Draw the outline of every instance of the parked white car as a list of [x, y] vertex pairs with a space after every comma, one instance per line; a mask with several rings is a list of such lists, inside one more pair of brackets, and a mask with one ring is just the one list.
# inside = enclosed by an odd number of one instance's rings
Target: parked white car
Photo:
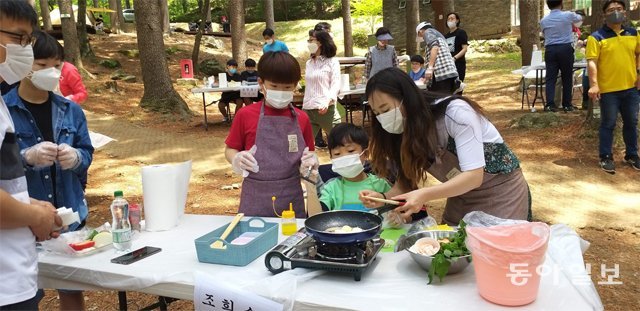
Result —
[[134, 9], [124, 9], [123, 12], [124, 21], [127, 22], [133, 23], [135, 20], [135, 14]]

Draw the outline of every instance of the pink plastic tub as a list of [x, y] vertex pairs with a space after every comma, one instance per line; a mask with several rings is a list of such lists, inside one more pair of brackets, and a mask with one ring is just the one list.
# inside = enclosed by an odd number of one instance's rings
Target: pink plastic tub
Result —
[[524, 224], [488, 227], [466, 227], [467, 237], [466, 244], [472, 255], [478, 290], [480, 294], [484, 299], [497, 304], [509, 306], [517, 306], [529, 304], [537, 298], [540, 280], [539, 268], [543, 263], [550, 233], [548, 225], [538, 222]]

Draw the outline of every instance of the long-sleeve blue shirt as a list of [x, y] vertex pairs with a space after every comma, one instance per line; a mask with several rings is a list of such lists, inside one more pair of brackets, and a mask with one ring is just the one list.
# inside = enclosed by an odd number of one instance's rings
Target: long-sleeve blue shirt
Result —
[[573, 12], [565, 11], [558, 9], [554, 9], [539, 22], [544, 36], [544, 45], [546, 46], [562, 44], [570, 44], [573, 42], [572, 29], [572, 24], [582, 20], [582, 16]]

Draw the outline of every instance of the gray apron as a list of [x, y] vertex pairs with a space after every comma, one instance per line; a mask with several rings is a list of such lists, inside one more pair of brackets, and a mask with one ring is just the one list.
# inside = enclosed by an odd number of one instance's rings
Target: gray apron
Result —
[[289, 106], [292, 116], [265, 116], [264, 111], [264, 103], [262, 103], [256, 134], [255, 142], [257, 149], [254, 156], [259, 166], [259, 173], [250, 172], [243, 181], [239, 211], [247, 216], [276, 217], [272, 205], [272, 197], [275, 196], [275, 210], [280, 216], [282, 211], [289, 209], [289, 203], [293, 203], [293, 207], [297, 218], [306, 218], [305, 206], [300, 178], [299, 168], [303, 151], [306, 146], [298, 121], [297, 116], [293, 108]]
[[[508, 219], [530, 220], [531, 200], [528, 186], [519, 165], [519, 161], [513, 152], [503, 143], [484, 143], [485, 163], [483, 182], [479, 187], [459, 196], [448, 198], [443, 215], [443, 222], [452, 225], [458, 225], [461, 219], [468, 213], [472, 211], [482, 211], [495, 216]], [[441, 182], [445, 182], [461, 173], [453, 139], [449, 138], [447, 150], [441, 149], [435, 162], [427, 171]]]

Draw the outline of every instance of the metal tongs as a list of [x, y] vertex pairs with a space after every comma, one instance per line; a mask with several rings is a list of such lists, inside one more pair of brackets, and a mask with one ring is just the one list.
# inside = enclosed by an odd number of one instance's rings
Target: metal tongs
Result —
[[302, 173], [300, 176], [300, 178], [314, 185], [318, 184], [317, 183], [317, 182], [310, 179], [310, 176], [312, 171], [312, 167], [310, 166], [307, 171], [307, 173], [303, 175]]

